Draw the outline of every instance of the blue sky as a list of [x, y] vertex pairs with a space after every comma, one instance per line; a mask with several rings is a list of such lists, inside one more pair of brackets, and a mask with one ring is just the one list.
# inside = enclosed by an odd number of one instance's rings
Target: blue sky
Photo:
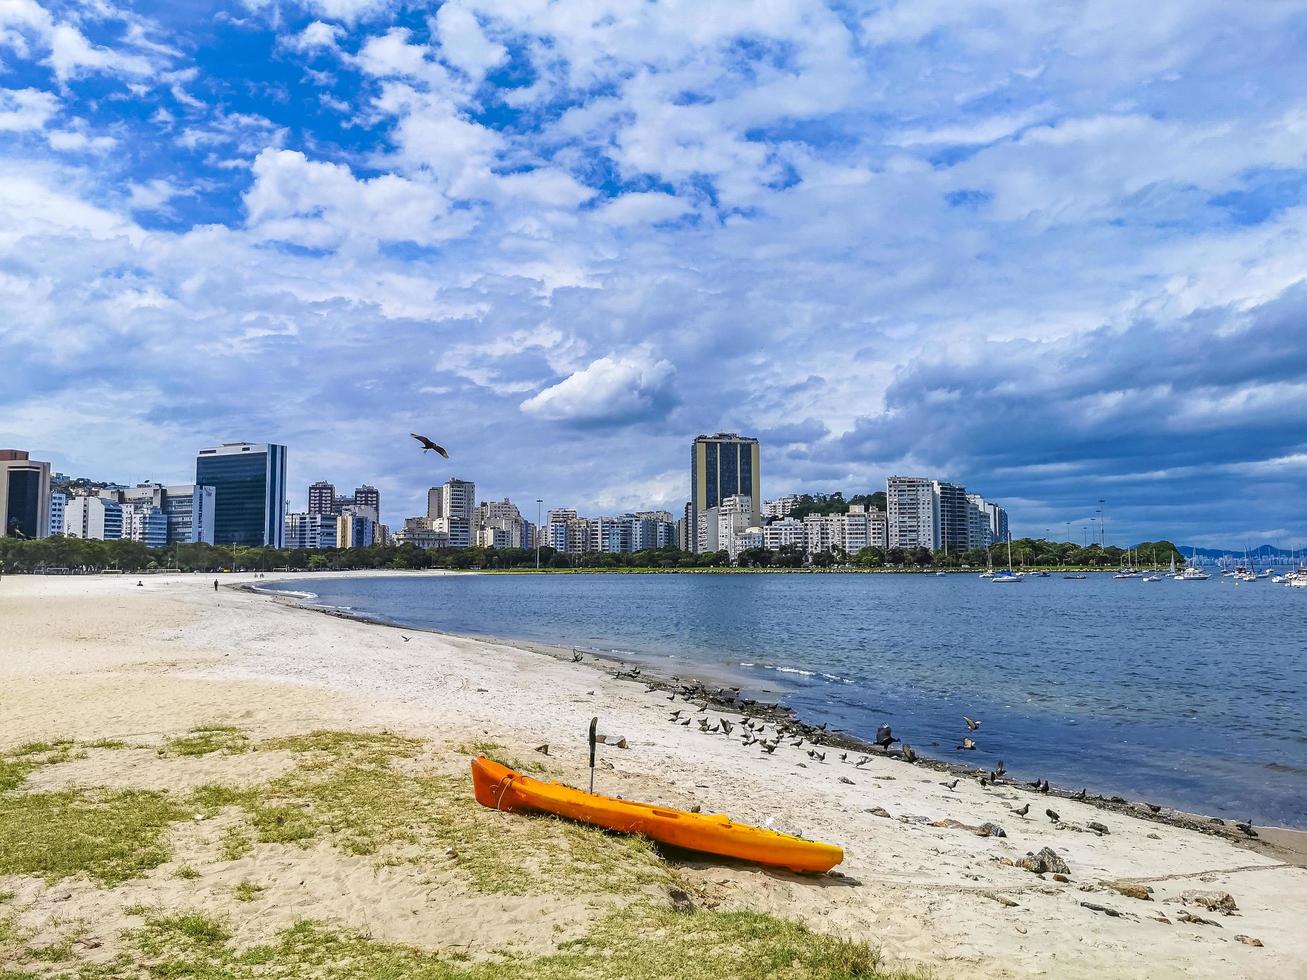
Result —
[[[425, 487], [451, 474], [478, 481], [479, 494], [598, 512], [680, 504], [687, 494], [689, 443], [696, 433], [737, 429], [763, 438], [764, 493], [878, 489], [892, 472], [953, 478], [1010, 506], [1016, 532], [1075, 536], [1105, 497], [1111, 540], [1164, 536], [1201, 545], [1307, 541], [1307, 1], [1155, 0], [1144, 17], [1126, 0], [884, 3], [475, 0], [255, 0], [151, 2], [0, 0], [0, 445], [22, 446], [66, 471], [124, 481], [188, 478], [196, 448], [236, 438], [288, 444], [292, 484], [374, 482], [392, 524], [422, 509]], [[452, 464], [417, 455], [407, 432], [426, 431], [451, 448]]]

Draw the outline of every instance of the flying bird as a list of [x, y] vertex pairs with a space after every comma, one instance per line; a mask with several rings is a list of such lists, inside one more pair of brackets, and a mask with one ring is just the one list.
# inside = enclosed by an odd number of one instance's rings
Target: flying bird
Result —
[[424, 453], [427, 451], [434, 451], [444, 458], [449, 460], [449, 453], [442, 447], [433, 442], [429, 437], [415, 433], [410, 433], [412, 437], [422, 444]]
[[901, 740], [893, 736], [891, 726], [887, 724], [883, 724], [878, 727], [875, 742], [875, 744], [887, 750], [891, 744]]
[[974, 732], [981, 727], [981, 721], [975, 720], [963, 715], [963, 719], [969, 731]]

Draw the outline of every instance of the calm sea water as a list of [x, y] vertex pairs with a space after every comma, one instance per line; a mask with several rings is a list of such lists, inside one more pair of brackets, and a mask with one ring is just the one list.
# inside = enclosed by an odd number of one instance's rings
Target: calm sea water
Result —
[[[681, 676], [704, 672], [742, 686], [755, 696], [790, 704], [805, 718], [869, 738], [882, 721], [924, 753], [991, 767], [1000, 757], [1014, 776], [1142, 799], [1191, 811], [1307, 827], [1307, 592], [1261, 582], [1237, 585], [1230, 581], [1146, 583], [1095, 575], [1086, 580], [1030, 579], [1016, 585], [994, 585], [973, 575], [598, 575], [304, 579], [278, 587], [316, 592], [316, 601], [416, 627], [601, 650]], [[955, 750], [965, 732], [962, 714], [983, 720], [975, 752]]]

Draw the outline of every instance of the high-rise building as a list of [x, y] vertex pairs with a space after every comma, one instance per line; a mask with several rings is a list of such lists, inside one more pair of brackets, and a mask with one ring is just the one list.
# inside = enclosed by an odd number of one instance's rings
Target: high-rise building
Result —
[[752, 515], [761, 514], [760, 473], [760, 447], [757, 439], [732, 433], [719, 433], [711, 436], [701, 435], [692, 443], [691, 474], [691, 526], [697, 528], [699, 514], [711, 508], [717, 508], [726, 497], [741, 496], [750, 498]]
[[575, 509], [567, 508], [556, 508], [547, 512], [543, 543], [557, 552], [564, 553], [568, 551], [568, 529], [570, 522], [577, 520], [578, 516]]
[[154, 542], [159, 540], [150, 521], [155, 520], [138, 515], [134, 518], [126, 511], [128, 507], [154, 508], [162, 513], [165, 523], [164, 540], [150, 547], [172, 544], [214, 543], [214, 513], [216, 493], [213, 487], [190, 485], [165, 485], [157, 483], [143, 483], [131, 488], [106, 488], [99, 491], [98, 496], [114, 501], [124, 507], [124, 538]]
[[471, 522], [474, 518], [475, 502], [475, 486], [473, 482], [451, 478], [439, 487], [431, 488], [428, 493], [428, 517], [459, 519]]
[[984, 498], [977, 494], [967, 494], [968, 510], [968, 549], [985, 549], [989, 547], [997, 540], [990, 522], [990, 506]]
[[378, 542], [378, 523], [371, 508], [365, 507], [359, 508], [347, 507], [336, 519], [336, 548], [356, 548], [369, 547]]
[[215, 488], [214, 542], [218, 545], [239, 545], [281, 547], [284, 539], [286, 500], [286, 447], [274, 444], [255, 444], [239, 442], [201, 450], [197, 457], [195, 484]]
[[332, 515], [337, 514], [335, 486], [327, 481], [317, 481], [308, 487], [308, 514], [315, 515]]
[[365, 484], [355, 489], [353, 497], [353, 504], [357, 507], [370, 507], [379, 517], [380, 511], [380, 496], [377, 488]]
[[936, 533], [937, 521], [934, 482], [927, 478], [892, 476], [887, 481], [887, 507], [888, 547], [907, 549], [923, 547], [933, 550], [936, 546]]
[[804, 522], [792, 517], [787, 516], [778, 520], [773, 521], [762, 528], [764, 546], [773, 552], [782, 547], [789, 546], [796, 547], [806, 551], [807, 529]]
[[284, 547], [294, 550], [313, 550], [336, 548], [337, 516], [332, 514], [300, 512], [287, 514], [285, 519], [286, 523]]
[[114, 500], [96, 496], [85, 496], [77, 495], [68, 500], [65, 510], [65, 536], [75, 538], [105, 540], [120, 540], [123, 536], [123, 507]]
[[4, 449], [0, 451], [0, 536], [31, 539], [44, 538], [49, 534], [50, 518], [51, 467], [49, 463], [30, 459], [27, 450]]
[[786, 516], [801, 502], [798, 494], [786, 494], [774, 500], [764, 501], [762, 505], [762, 517], [769, 519], [778, 519]]
[[121, 504], [121, 539], [137, 541], [151, 548], [164, 547], [168, 542], [168, 518], [162, 509], [149, 502]]
[[50, 493], [49, 508], [49, 532], [51, 536], [64, 534], [65, 511], [67, 500], [67, 494], [61, 491], [54, 491]]
[[968, 549], [969, 538], [968, 500], [965, 488], [959, 485], [940, 481], [931, 481], [935, 500], [936, 529], [934, 547], [956, 555]]

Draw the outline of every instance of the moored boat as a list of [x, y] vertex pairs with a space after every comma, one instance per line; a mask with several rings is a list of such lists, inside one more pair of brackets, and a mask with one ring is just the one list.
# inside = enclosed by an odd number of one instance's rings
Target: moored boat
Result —
[[785, 868], [798, 872], [826, 872], [843, 860], [842, 848], [736, 822], [725, 815], [693, 813], [590, 793], [555, 782], [541, 782], [482, 756], [471, 762], [476, 801], [500, 811], [549, 813], [619, 832], [641, 834], [666, 845]]

